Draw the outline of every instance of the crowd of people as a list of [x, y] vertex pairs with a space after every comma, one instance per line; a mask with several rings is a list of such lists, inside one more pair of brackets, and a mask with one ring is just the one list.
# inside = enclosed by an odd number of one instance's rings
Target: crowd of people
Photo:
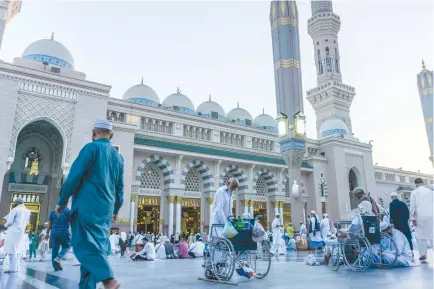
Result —
[[[63, 185], [55, 208], [49, 215], [49, 219], [41, 233], [26, 232], [30, 219], [30, 212], [25, 206], [22, 198], [14, 199], [14, 207], [6, 217], [6, 232], [0, 232], [0, 255], [7, 255], [8, 269], [4, 273], [14, 273], [19, 271], [20, 258], [26, 257], [30, 260], [36, 259], [37, 247], [40, 255], [40, 261], [44, 261], [51, 243], [51, 259], [54, 270], [58, 271], [63, 269], [61, 263], [67, 252], [74, 248], [73, 252], [79, 263], [81, 272], [79, 288], [96, 288], [97, 283], [102, 282], [105, 289], [118, 289], [121, 285], [115, 278], [107, 257], [119, 254], [124, 256], [134, 250], [130, 257], [134, 261], [152, 261], [157, 259], [194, 258], [202, 257], [207, 251], [207, 234], [183, 235], [177, 233], [171, 236], [137, 233], [114, 232], [108, 237], [108, 231], [117, 220], [117, 216], [123, 202], [123, 181], [124, 175], [123, 158], [109, 142], [113, 135], [112, 124], [104, 120], [97, 120], [92, 131], [92, 142], [85, 145], [72, 165]], [[381, 208], [370, 195], [359, 188], [353, 190], [354, 195], [360, 202], [358, 209], [359, 215], [367, 215], [378, 216], [381, 230], [390, 234], [399, 250], [399, 266], [408, 266], [417, 242], [421, 262], [427, 260], [427, 249], [431, 244], [433, 237], [433, 190], [424, 187], [422, 179], [418, 178], [414, 181], [417, 188], [411, 194], [410, 209], [398, 199], [396, 194], [392, 194], [392, 201], [388, 210]], [[307, 226], [300, 222], [300, 231], [296, 233], [292, 224], [288, 224], [285, 229], [280, 214], [276, 213], [270, 233], [272, 243], [271, 254], [286, 254], [287, 249], [294, 250], [319, 249], [325, 247], [325, 261], [330, 257], [327, 241], [336, 237], [336, 232], [341, 229], [324, 214], [321, 221], [315, 211], [311, 211]], [[239, 181], [235, 178], [230, 178], [227, 183], [216, 191], [210, 221], [210, 225], [224, 225], [232, 212], [232, 194], [239, 186]], [[361, 218], [354, 218], [347, 233], [359, 230]], [[72, 197], [71, 209], [66, 206]], [[222, 229], [216, 233], [221, 234]]]

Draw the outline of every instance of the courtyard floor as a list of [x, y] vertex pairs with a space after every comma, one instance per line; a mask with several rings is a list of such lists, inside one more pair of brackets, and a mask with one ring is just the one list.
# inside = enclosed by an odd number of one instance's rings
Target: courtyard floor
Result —
[[[245, 283], [241, 283], [239, 287], [244, 289], [311, 288], [329, 289], [334, 288], [345, 288], [418, 289], [433, 289], [433, 265], [432, 251], [429, 255], [429, 262], [416, 267], [391, 269], [372, 269], [361, 273], [353, 272], [343, 267], [336, 273], [326, 266], [306, 266], [303, 261], [307, 254], [306, 252], [294, 253], [286, 257], [273, 258], [269, 275], [263, 280], [254, 279]], [[159, 260], [152, 262], [134, 262], [127, 258], [114, 257], [109, 259], [117, 279], [122, 283], [121, 288], [126, 289], [144, 288], [161, 289], [175, 288], [179, 289], [196, 288], [237, 288], [237, 286], [212, 283], [196, 279], [203, 276], [202, 259], [164, 260]], [[10, 275], [0, 273], [2, 289], [31, 289], [54, 288], [69, 289], [78, 288], [79, 273], [80, 269], [76, 266], [72, 266], [72, 261], [68, 260], [63, 263], [64, 270], [60, 272], [53, 272], [50, 262], [39, 263], [27, 262], [21, 262], [21, 272]]]

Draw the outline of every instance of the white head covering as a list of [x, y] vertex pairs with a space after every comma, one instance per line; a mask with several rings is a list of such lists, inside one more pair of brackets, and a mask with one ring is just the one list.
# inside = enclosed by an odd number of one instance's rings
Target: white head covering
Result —
[[278, 212], [274, 215], [276, 216], [280, 216], [280, 213]]
[[316, 212], [313, 210], [312, 209], [311, 214], [315, 214], [316, 216]]
[[325, 213], [324, 212], [323, 217], [327, 218], [325, 217], [328, 217], [328, 215], [329, 214]]
[[365, 215], [372, 214], [372, 204], [368, 201], [362, 201], [358, 206], [359, 211], [360, 209], [360, 214]]
[[398, 194], [395, 192], [393, 192], [389, 195], [392, 197], [398, 197]]
[[109, 122], [105, 120], [101, 119], [98, 119], [95, 121], [94, 128], [98, 128], [112, 130], [112, 124]]
[[380, 222], [380, 230], [382, 231], [386, 230], [389, 226], [386, 222]]
[[120, 234], [120, 238], [125, 242], [127, 238], [127, 236], [125, 232], [121, 232]]

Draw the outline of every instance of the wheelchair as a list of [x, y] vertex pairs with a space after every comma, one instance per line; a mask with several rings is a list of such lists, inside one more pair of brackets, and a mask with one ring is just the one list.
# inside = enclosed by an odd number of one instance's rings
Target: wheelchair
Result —
[[[332, 245], [332, 253], [329, 261], [329, 265], [333, 270], [337, 271], [341, 264], [346, 264], [352, 270], [358, 272], [364, 271], [373, 265], [378, 268], [390, 268], [394, 266], [398, 256], [398, 249], [392, 237], [389, 233], [381, 233], [377, 216], [360, 216], [359, 223], [363, 224], [358, 230], [350, 232], [339, 232], [336, 241]], [[385, 251], [392, 252], [392, 258], [385, 258]]]
[[262, 217], [260, 215], [253, 219], [241, 219], [251, 225], [247, 228], [243, 229], [237, 228], [235, 224], [236, 220], [232, 217], [228, 217], [227, 221], [232, 223], [239, 233], [233, 238], [228, 239], [223, 236], [224, 224], [217, 224], [211, 225], [211, 230], [208, 242], [208, 249], [204, 256], [205, 279], [227, 282], [231, 279], [237, 267], [249, 268], [253, 271], [253, 276], [258, 279], [262, 279], [266, 277], [269, 272], [271, 265], [270, 243], [266, 240], [257, 243], [252, 240], [252, 229], [256, 221]]

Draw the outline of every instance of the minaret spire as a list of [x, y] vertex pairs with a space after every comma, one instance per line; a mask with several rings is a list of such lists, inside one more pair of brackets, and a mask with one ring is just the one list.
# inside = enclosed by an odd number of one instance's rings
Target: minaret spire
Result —
[[423, 59], [422, 60], [422, 69], [426, 69], [425, 63]]
[[430, 159], [434, 167], [434, 152], [433, 154], [434, 139], [433, 112], [433, 108], [434, 98], [433, 94], [434, 86], [433, 80], [434, 76], [433, 71], [427, 69], [423, 60], [422, 61], [422, 71], [417, 75], [417, 79], [420, 98], [425, 124], [428, 141], [429, 146], [430, 150]]
[[[333, 12], [332, 0], [311, 0], [311, 6], [312, 16], [308, 21], [308, 32], [313, 41], [315, 59], [315, 63], [317, 70], [317, 87], [312, 89], [307, 92], [307, 98], [312, 105], [316, 113], [317, 127], [318, 138], [320, 135], [320, 128], [323, 122], [327, 119], [334, 116], [344, 121], [348, 128], [348, 136], [352, 135], [351, 117], [349, 113], [352, 101], [355, 95], [355, 91], [353, 87], [342, 83], [338, 36], [341, 24], [340, 17]], [[326, 84], [327, 89], [320, 89]], [[327, 94], [326, 98], [322, 97]]]
[[298, 13], [296, 1], [272, 1], [270, 9], [270, 20], [272, 36], [272, 40], [274, 67], [276, 96], [277, 113], [283, 113], [287, 115], [292, 125], [294, 115], [299, 111], [303, 112], [302, 82], [300, 64], [300, 46], [298, 22]]

